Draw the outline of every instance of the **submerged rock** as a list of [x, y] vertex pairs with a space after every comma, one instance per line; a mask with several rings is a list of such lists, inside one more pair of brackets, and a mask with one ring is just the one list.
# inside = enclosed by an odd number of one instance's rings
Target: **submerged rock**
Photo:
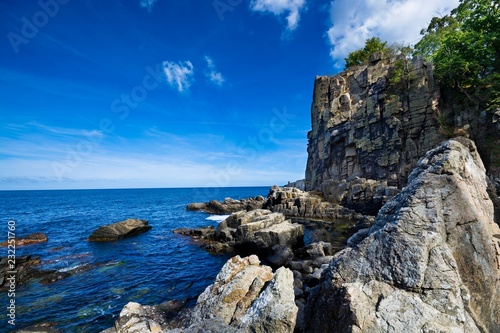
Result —
[[100, 242], [113, 241], [137, 235], [145, 232], [151, 229], [153, 227], [149, 225], [147, 220], [132, 219], [128, 219], [121, 222], [114, 223], [109, 225], [102, 226], [97, 229], [89, 236], [88, 241], [93, 242]]
[[19, 330], [15, 331], [15, 333], [61, 333], [62, 331], [57, 328], [57, 323], [51, 322], [44, 322], [26, 327]]
[[41, 261], [39, 257], [28, 255], [26, 256], [18, 256], [15, 258], [15, 262], [5, 257], [0, 258], [0, 291], [9, 290], [12, 279], [12, 276], [15, 276], [15, 286], [21, 285], [34, 278], [39, 278], [53, 273], [55, 271], [45, 271], [40, 268]]
[[306, 306], [303, 327], [304, 332], [500, 332], [500, 230], [493, 220], [493, 205], [486, 191], [487, 186], [485, 170], [473, 142], [467, 139], [461, 138], [447, 141], [429, 152], [420, 160], [416, 169], [410, 174], [408, 186], [381, 209], [374, 223], [363, 240], [359, 238], [352, 242], [354, 247], [345, 249], [335, 255], [321, 283], [311, 290]]
[[169, 332], [173, 333], [192, 332], [205, 332], [222, 333], [226, 332], [253, 333], [275, 332], [280, 333], [292, 333], [295, 327], [298, 308], [294, 303], [293, 274], [288, 268], [279, 268], [274, 275], [270, 267], [262, 266], [257, 256], [251, 256], [243, 258], [236, 256], [227, 261], [211, 285], [199, 296], [195, 308], [181, 313], [175, 320], [169, 320], [160, 307], [143, 306], [137, 303], [128, 303], [121, 312], [113, 328], [107, 329], [102, 333], [130, 333]]
[[[43, 233], [33, 233], [23, 237], [15, 238], [15, 246], [23, 246], [32, 244], [36, 244], [41, 243], [49, 241], [48, 240], [47, 236]], [[0, 242], [0, 247], [5, 247], [9, 245], [13, 245], [13, 244], [6, 241], [1, 243]]]

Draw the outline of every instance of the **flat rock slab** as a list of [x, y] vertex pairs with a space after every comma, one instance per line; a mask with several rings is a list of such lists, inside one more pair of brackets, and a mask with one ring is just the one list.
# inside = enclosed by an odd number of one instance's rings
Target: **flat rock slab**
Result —
[[131, 237], [145, 232], [151, 229], [153, 227], [149, 225], [147, 220], [131, 219], [127, 219], [127, 220], [108, 225], [102, 226], [97, 229], [89, 236], [88, 241], [93, 242], [99, 242], [114, 241], [125, 238]]
[[[33, 233], [24, 237], [18, 238], [15, 239], [15, 245], [17, 246], [21, 246], [41, 243], [49, 241], [48, 240], [47, 236], [43, 233]], [[13, 245], [13, 244], [6, 241], [1, 243], [0, 242], [0, 247], [6, 247], [9, 245]]]

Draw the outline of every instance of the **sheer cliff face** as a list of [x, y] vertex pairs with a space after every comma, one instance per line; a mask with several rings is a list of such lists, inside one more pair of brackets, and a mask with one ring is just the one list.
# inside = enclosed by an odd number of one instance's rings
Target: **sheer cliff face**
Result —
[[433, 77], [431, 65], [418, 58], [412, 61], [374, 58], [369, 65], [352, 68], [334, 77], [322, 76], [316, 78], [311, 112], [312, 128], [308, 135], [308, 161], [306, 171], [306, 190], [317, 190], [325, 180], [341, 180], [356, 177], [380, 180], [387, 180], [388, 184], [400, 187], [406, 183], [407, 177], [418, 161], [426, 152], [436, 146], [443, 138], [439, 130], [439, 90]]

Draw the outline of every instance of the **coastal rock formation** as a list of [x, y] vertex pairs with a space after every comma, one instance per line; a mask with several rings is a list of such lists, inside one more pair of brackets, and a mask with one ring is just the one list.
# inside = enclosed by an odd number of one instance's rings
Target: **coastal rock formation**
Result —
[[293, 182], [288, 181], [287, 185], [282, 186], [284, 187], [294, 187], [300, 190], [304, 191], [305, 189], [305, 179], [301, 179]]
[[343, 180], [339, 181], [335, 180], [328, 180], [322, 183], [320, 189], [323, 196], [326, 201], [338, 204], [363, 214], [372, 215], [376, 215], [378, 211], [383, 205], [401, 191], [395, 186], [389, 186], [387, 180], [375, 180], [356, 177], [349, 181]]
[[[439, 143], [444, 137], [440, 130], [438, 105], [440, 94], [432, 72], [432, 65], [417, 57], [411, 61], [401, 58], [385, 59], [381, 53], [373, 57], [368, 65], [353, 67], [335, 76], [316, 76], [311, 112], [312, 128], [308, 135], [308, 159], [306, 171], [306, 190], [314, 190], [321, 191], [324, 183], [328, 181], [340, 182], [345, 181], [349, 182], [357, 177], [385, 182], [390, 186], [401, 188], [420, 157]], [[395, 76], [395, 69], [397, 62], [409, 67], [408, 77], [403, 80]]]
[[290, 333], [294, 331], [296, 321], [297, 307], [294, 302], [293, 281], [293, 274], [289, 269], [283, 268], [278, 269], [274, 275], [270, 267], [260, 265], [258, 257], [254, 255], [243, 258], [238, 256], [231, 258], [222, 268], [215, 280], [198, 298], [195, 308], [181, 313], [177, 319], [169, 321], [159, 307], [143, 306], [137, 303], [128, 303], [122, 311], [113, 328], [107, 329], [102, 333], [126, 333], [169, 332], [173, 333], [192, 332], [211, 332], [218, 333], [222, 332], [257, 333], [271, 332], [282, 333]]
[[500, 332], [500, 230], [493, 220], [493, 205], [487, 194], [487, 181], [484, 167], [473, 142], [462, 137], [445, 142], [427, 153], [410, 176], [408, 186], [382, 208], [365, 238], [352, 247], [335, 254], [322, 282], [311, 291], [305, 310], [303, 328], [304, 332]]
[[[33, 233], [23, 237], [21, 237], [15, 238], [15, 245], [18, 246], [23, 246], [32, 244], [36, 244], [41, 243], [49, 241], [48, 240], [47, 236], [43, 233]], [[0, 243], [0, 247], [6, 247], [10, 244], [13, 245], [13, 244], [6, 241], [4, 242]]]
[[362, 215], [352, 210], [339, 205], [339, 203], [326, 201], [320, 193], [307, 192], [294, 188], [273, 186], [263, 207], [272, 211], [282, 213], [289, 217], [312, 218], [327, 220], [344, 219], [360, 219]]
[[145, 306], [135, 302], [128, 302], [120, 313], [118, 319], [115, 323], [114, 327], [102, 331], [102, 333], [144, 333], [148, 332], [155, 333], [163, 332], [162, 326], [166, 326], [166, 319], [163, 313], [157, 308], [153, 306]]
[[226, 252], [238, 253], [244, 255], [256, 254], [263, 258], [270, 255], [275, 255], [285, 248], [290, 250], [303, 244], [304, 228], [301, 224], [293, 223], [280, 213], [274, 213], [268, 210], [260, 209], [249, 211], [240, 211], [232, 214], [218, 225], [216, 229], [211, 227], [191, 229], [187, 228], [180, 228], [172, 232], [190, 237], [197, 243], [207, 250], [215, 253]]
[[229, 214], [240, 211], [249, 211], [262, 208], [265, 199], [261, 196], [257, 196], [257, 197], [238, 200], [227, 198], [222, 202], [214, 200], [204, 203], [193, 203], [189, 204], [186, 208], [188, 210], [199, 211], [203, 211], [212, 214], [224, 215]]
[[225, 220], [220, 223], [215, 231], [214, 239], [218, 241], [234, 243], [234, 247], [239, 253], [252, 254], [257, 254], [264, 257], [272, 253], [272, 249], [277, 245], [292, 248], [303, 243], [304, 229], [302, 225], [294, 223], [286, 219], [284, 215], [280, 213], [274, 213], [268, 210], [258, 209], [247, 212], [243, 211], [234, 213]]
[[88, 241], [93, 242], [97, 242], [114, 241], [125, 238], [137, 235], [145, 232], [153, 228], [149, 225], [147, 220], [132, 219], [128, 219], [121, 222], [114, 223], [109, 225], [102, 226], [97, 229], [89, 236]]
[[[29, 280], [35, 278], [42, 277], [53, 272], [54, 271], [44, 271], [40, 269], [40, 265], [41, 261], [39, 257], [29, 256], [17, 256], [15, 259], [15, 264], [7, 257], [0, 258], [0, 291], [9, 290], [12, 281], [14, 281], [14, 288], [25, 283]], [[12, 280], [12, 271], [18, 272], [15, 275], [15, 280]], [[10, 266], [14, 264], [14, 267]]]

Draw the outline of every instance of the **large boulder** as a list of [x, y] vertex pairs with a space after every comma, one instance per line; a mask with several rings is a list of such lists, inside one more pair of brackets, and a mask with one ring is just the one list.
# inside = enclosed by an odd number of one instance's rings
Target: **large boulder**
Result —
[[155, 333], [159, 333], [163, 331], [162, 326], [166, 326], [166, 318], [163, 312], [154, 306], [144, 306], [135, 302], [128, 302], [120, 313], [118, 319], [115, 323], [114, 327], [105, 330], [101, 333], [144, 333], [148, 332]]
[[114, 241], [125, 238], [137, 235], [145, 232], [151, 229], [153, 227], [149, 225], [147, 220], [132, 219], [128, 219], [121, 222], [114, 223], [109, 225], [102, 226], [97, 229], [89, 236], [88, 241], [93, 242], [97, 242]]
[[205, 290], [198, 298], [197, 304], [194, 310], [191, 323], [201, 322], [202, 320], [217, 317], [221, 318], [228, 324], [241, 318], [254, 300], [258, 297], [265, 283], [273, 279], [273, 274], [271, 268], [267, 266], [260, 266], [260, 260], [255, 256], [251, 256], [244, 258], [237, 256], [230, 259], [223, 267], [217, 276], [214, 283]]
[[296, 324], [296, 318], [298, 309], [294, 301], [294, 292], [293, 285], [294, 279], [293, 274], [288, 268], [280, 267], [276, 272], [274, 277], [258, 298], [253, 303], [246, 313], [240, 320], [239, 327], [248, 332], [263, 333], [267, 332], [282, 333], [293, 332]]
[[427, 153], [410, 176], [408, 186], [382, 208], [364, 240], [358, 240], [352, 248], [347, 248], [335, 255], [322, 282], [311, 291], [305, 311], [304, 331], [309, 332], [500, 332], [500, 230], [493, 220], [493, 205], [487, 194], [487, 181], [484, 167], [473, 142], [467, 139], [462, 138], [447, 141]]
[[304, 228], [301, 224], [292, 223], [281, 213], [274, 213], [268, 210], [258, 209], [247, 212], [243, 211], [234, 213], [225, 220], [219, 224], [215, 232], [215, 239], [221, 241], [231, 241], [235, 243], [235, 249], [239, 252], [245, 254], [257, 254], [261, 256], [266, 256], [272, 253], [272, 248], [277, 245], [292, 248], [302, 244], [304, 233]]
[[151, 333], [155, 332], [186, 333], [190, 332], [237, 333], [262, 333], [266, 332], [287, 333], [292, 333], [295, 327], [298, 308], [295, 304], [293, 286], [293, 274], [288, 268], [280, 268], [273, 274], [270, 267], [260, 265], [258, 257], [254, 255], [243, 258], [237, 256], [228, 260], [217, 276], [214, 283], [208, 287], [198, 298], [195, 309], [182, 311], [177, 318], [169, 321], [160, 307], [143, 306], [137, 303], [128, 303], [122, 311], [113, 328], [103, 331], [103, 333]]

